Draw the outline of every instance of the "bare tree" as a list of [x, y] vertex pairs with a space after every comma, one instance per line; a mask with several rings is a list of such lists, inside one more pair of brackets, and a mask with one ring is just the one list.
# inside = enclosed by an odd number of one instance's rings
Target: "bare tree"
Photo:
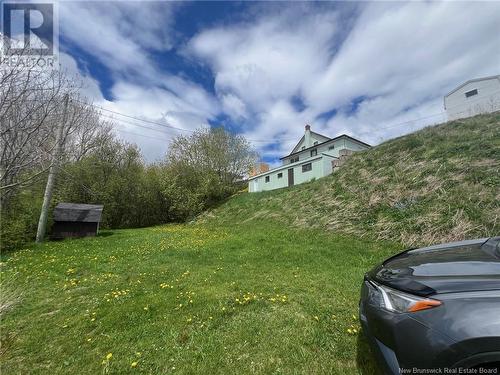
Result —
[[64, 157], [69, 160], [78, 160], [111, 136], [111, 124], [100, 119], [100, 113], [91, 105], [77, 95], [81, 85], [77, 79], [70, 77], [62, 71], [55, 70], [47, 71], [19, 64], [12, 66], [1, 66], [0, 73], [0, 186], [2, 208], [6, 205], [10, 197], [18, 190], [33, 183], [50, 168], [56, 137], [56, 130], [61, 122], [63, 114], [63, 97], [68, 95], [70, 104], [67, 113], [67, 120], [64, 125], [63, 134], [63, 144], [71, 146], [65, 148]]
[[65, 158], [69, 161], [79, 161], [84, 157], [97, 148], [101, 147], [113, 138], [113, 123], [102, 119], [100, 111], [95, 108], [91, 103], [81, 99], [73, 99], [70, 106], [68, 123], [69, 127], [64, 142], [65, 146]]
[[20, 65], [2, 66], [0, 73], [0, 140], [1, 144], [0, 161], [0, 189], [2, 193], [2, 203], [4, 204], [14, 189], [30, 183], [38, 176], [48, 169], [50, 156], [53, 146], [55, 124], [59, 121], [62, 95], [71, 91], [72, 86], [62, 73], [58, 71], [41, 71], [29, 66]]

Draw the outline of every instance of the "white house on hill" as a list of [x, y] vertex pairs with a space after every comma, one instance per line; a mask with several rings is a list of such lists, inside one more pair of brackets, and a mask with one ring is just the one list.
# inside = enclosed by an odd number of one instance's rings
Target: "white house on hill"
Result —
[[257, 192], [282, 188], [310, 181], [331, 174], [336, 167], [341, 159], [353, 152], [364, 150], [370, 148], [371, 146], [345, 134], [332, 138], [316, 133], [310, 130], [310, 126], [306, 125], [304, 134], [298, 143], [293, 149], [290, 154], [281, 158], [282, 162], [281, 166], [249, 178], [249, 192]]
[[475, 79], [470, 80], [462, 84], [453, 90], [444, 97], [444, 107], [447, 113], [448, 120], [470, 117], [478, 114], [494, 112], [500, 110], [500, 75], [492, 76]]

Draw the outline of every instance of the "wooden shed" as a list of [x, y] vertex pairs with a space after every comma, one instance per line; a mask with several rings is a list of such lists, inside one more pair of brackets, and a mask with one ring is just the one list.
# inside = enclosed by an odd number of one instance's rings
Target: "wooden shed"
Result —
[[54, 210], [54, 222], [52, 230], [52, 238], [57, 239], [72, 237], [96, 236], [98, 232], [100, 222], [102, 217], [103, 205], [80, 204], [74, 203], [59, 203]]

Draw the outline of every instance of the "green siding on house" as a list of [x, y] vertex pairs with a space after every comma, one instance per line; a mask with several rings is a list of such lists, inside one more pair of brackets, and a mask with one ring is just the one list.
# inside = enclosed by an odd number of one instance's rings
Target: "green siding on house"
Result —
[[[284, 165], [251, 179], [249, 183], [249, 191], [254, 192], [272, 190], [289, 186], [288, 185], [288, 170], [293, 168], [294, 174], [294, 184], [298, 184], [310, 181], [314, 178], [319, 178], [324, 176], [324, 161], [321, 155], [318, 155], [317, 157], [287, 165]], [[302, 172], [302, 166], [310, 163], [312, 167], [311, 171]], [[278, 174], [282, 174], [282, 178], [278, 178]], [[269, 182], [266, 182], [266, 177], [269, 177]]]
[[[283, 165], [249, 179], [249, 192], [257, 192], [277, 189], [289, 186], [288, 170], [293, 168], [294, 181], [294, 185], [300, 184], [306, 182], [326, 176], [333, 172], [332, 161], [338, 158], [340, 150], [345, 149], [356, 151], [360, 151], [368, 148], [371, 146], [344, 135], [330, 140], [323, 136], [312, 133], [301, 139], [294, 149], [297, 151], [283, 158], [282, 159]], [[301, 150], [305, 140], [309, 140], [311, 145], [303, 150]], [[311, 163], [311, 170], [303, 171], [303, 165]], [[318, 141], [317, 147], [313, 142]], [[323, 140], [321, 144], [318, 140]]]

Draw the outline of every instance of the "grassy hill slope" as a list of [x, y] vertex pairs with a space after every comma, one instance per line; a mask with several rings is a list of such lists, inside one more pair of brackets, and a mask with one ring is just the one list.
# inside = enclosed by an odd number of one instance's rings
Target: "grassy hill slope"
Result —
[[240, 223], [267, 218], [292, 226], [308, 228], [319, 228], [365, 237], [397, 241], [407, 245], [418, 245], [491, 235], [500, 233], [500, 116], [498, 112], [426, 128], [412, 134], [391, 140], [369, 150], [355, 155], [337, 172], [330, 176], [310, 183], [275, 191], [252, 194], [239, 194], [218, 208], [201, 216], [198, 220], [228, 223]]

